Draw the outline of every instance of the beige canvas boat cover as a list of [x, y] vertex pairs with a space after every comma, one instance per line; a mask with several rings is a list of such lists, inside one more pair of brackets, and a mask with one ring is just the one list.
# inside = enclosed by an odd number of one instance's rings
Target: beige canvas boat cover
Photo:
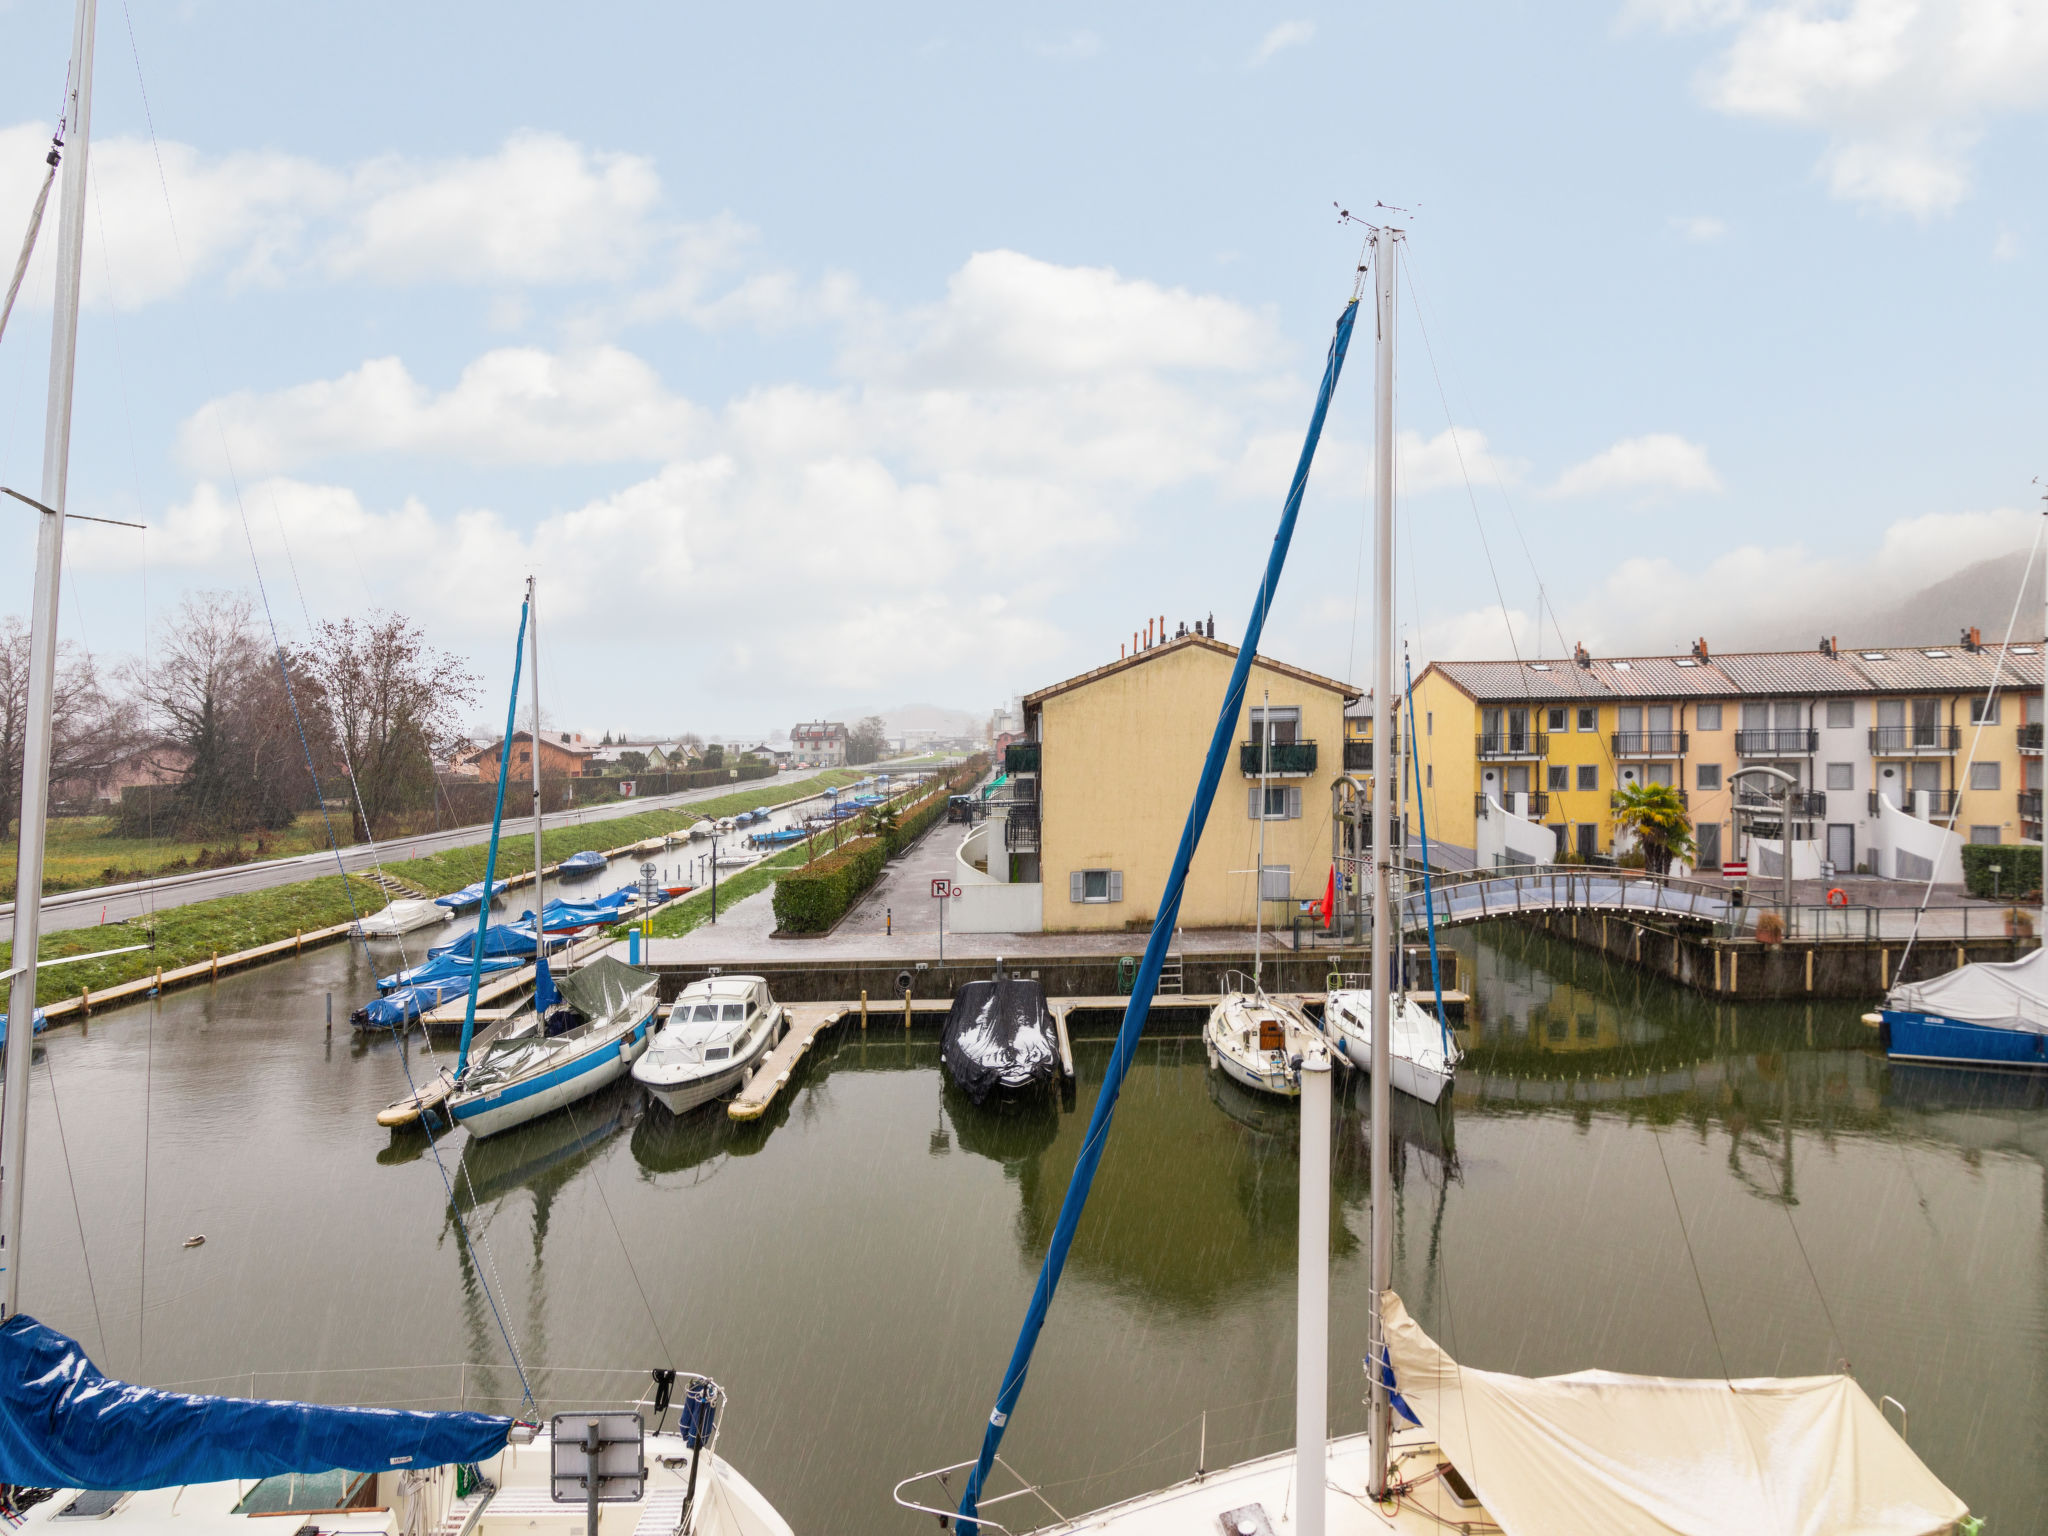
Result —
[[1967, 1514], [1967, 1507], [1926, 1468], [1852, 1378], [1841, 1376], [1723, 1381], [1632, 1376], [1600, 1371], [1534, 1379], [1462, 1367], [1439, 1348], [1389, 1290], [1383, 1308], [1396, 1389], [1509, 1536], [1839, 1536], [1942, 1536]]
[[2015, 962], [1975, 962], [1925, 980], [1895, 987], [1886, 1001], [1893, 1009], [1932, 1013], [1959, 1021], [2037, 1033], [2048, 1032], [2048, 949], [2037, 948]]

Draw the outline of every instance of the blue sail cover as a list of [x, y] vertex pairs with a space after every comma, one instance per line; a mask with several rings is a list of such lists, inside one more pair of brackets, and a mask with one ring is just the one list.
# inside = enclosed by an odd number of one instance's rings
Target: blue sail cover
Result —
[[[435, 899], [436, 904], [458, 911], [480, 905], [483, 898], [484, 882], [478, 881], [459, 890]], [[509, 880], [497, 880], [492, 885], [493, 898], [503, 892], [509, 884]]]
[[[503, 956], [518, 956], [531, 957], [536, 951], [536, 934], [529, 925], [494, 924], [485, 929], [482, 953], [484, 957]], [[430, 958], [452, 955], [467, 961], [476, 953], [477, 934], [473, 930], [447, 943], [431, 947], [428, 952]]]
[[366, 1473], [485, 1461], [504, 1448], [512, 1420], [473, 1412], [425, 1412], [199, 1396], [129, 1385], [103, 1376], [75, 1341], [19, 1312], [0, 1326], [0, 1481], [23, 1487], [137, 1490], [338, 1470]]

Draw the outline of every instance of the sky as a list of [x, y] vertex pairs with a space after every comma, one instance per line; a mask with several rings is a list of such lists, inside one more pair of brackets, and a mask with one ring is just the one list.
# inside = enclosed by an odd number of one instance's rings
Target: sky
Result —
[[[539, 577], [544, 706], [565, 727], [765, 733], [830, 707], [927, 702], [979, 710], [1111, 659], [1150, 615], [1240, 635], [1362, 241], [1339, 206], [1407, 230], [1397, 335], [1398, 625], [1418, 667], [1432, 657], [1739, 646], [1745, 627], [1866, 600], [1877, 610], [1975, 560], [2033, 543], [2047, 474], [2048, 0], [1623, 0], [1584, 5], [1037, 8], [434, 5], [315, 7], [102, 0], [70, 510], [147, 522], [149, 534], [70, 524], [61, 630], [96, 656], [138, 655], [183, 594], [258, 584], [287, 643], [323, 617], [397, 609], [482, 673], [479, 721], [502, 709], [524, 577]], [[1340, 386], [1264, 650], [1300, 666], [1369, 681], [1372, 379], [1368, 322]], [[0, 24], [0, 248], [25, 226], [66, 75], [71, 6], [4, 0]], [[55, 202], [0, 355], [0, 485], [40, 485]], [[0, 613], [27, 613], [33, 515], [0, 519]]]

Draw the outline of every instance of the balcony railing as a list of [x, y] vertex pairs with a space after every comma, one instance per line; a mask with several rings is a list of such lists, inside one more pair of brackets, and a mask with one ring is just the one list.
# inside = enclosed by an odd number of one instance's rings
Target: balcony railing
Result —
[[[1915, 807], [1923, 798], [1926, 804], [1925, 816], [1931, 820], [1946, 820], [1956, 814], [1959, 804], [1959, 794], [1954, 791], [1929, 791], [1915, 792], [1907, 791], [1896, 797], [1888, 797], [1897, 808], [1909, 814], [1923, 814]], [[1868, 796], [1868, 812], [1871, 817], [1879, 816], [1880, 792], [1872, 790]]]
[[1800, 728], [1736, 730], [1735, 749], [1740, 757], [1767, 757], [1785, 755], [1810, 755], [1818, 750], [1818, 734], [1816, 730]]
[[2017, 727], [2017, 737], [2018, 747], [2021, 752], [2040, 753], [2043, 748], [2043, 725], [2039, 722], [2031, 724], [2023, 724]]
[[2019, 790], [2017, 797], [2019, 815], [2023, 818], [2038, 822], [2042, 816], [2043, 790]]
[[[1735, 790], [1734, 803], [1737, 808], [1746, 812], [1763, 812], [1776, 813], [1780, 807], [1780, 800], [1777, 794], [1744, 783]], [[1795, 816], [1824, 817], [1827, 813], [1827, 797], [1824, 791], [1794, 791], [1791, 802]]]
[[1302, 777], [1314, 774], [1317, 767], [1317, 742], [1301, 741], [1263, 745], [1257, 741], [1247, 741], [1240, 745], [1240, 766], [1244, 777], [1257, 778], [1263, 773], [1275, 777]]
[[1369, 741], [1347, 739], [1343, 745], [1343, 766], [1346, 771], [1370, 771], [1373, 766], [1373, 743]]
[[1482, 733], [1476, 737], [1476, 755], [1482, 759], [1517, 758], [1543, 758], [1548, 756], [1548, 736], [1540, 731], [1511, 731], [1495, 733]]
[[1959, 749], [1960, 727], [1880, 726], [1869, 729], [1870, 749], [1873, 756], [1890, 757], [1952, 754]]
[[1613, 754], [1618, 758], [1669, 757], [1684, 755], [1688, 749], [1688, 733], [1681, 731], [1650, 731], [1642, 732], [1613, 733], [1611, 738]]
[[1037, 805], [1012, 804], [1005, 821], [1005, 846], [1011, 852], [1036, 852], [1040, 845], [1040, 813]]
[[1005, 748], [1004, 770], [1011, 774], [1038, 774], [1041, 770], [1041, 742], [1013, 742]]
[[[1484, 791], [1475, 795], [1475, 817], [1484, 820], [1490, 815], [1489, 798], [1496, 798], [1510, 812], [1532, 820], [1540, 820], [1549, 814], [1549, 796], [1547, 792], [1519, 792], [1509, 791], [1490, 797]], [[1515, 803], [1518, 798], [1527, 803], [1517, 812]]]

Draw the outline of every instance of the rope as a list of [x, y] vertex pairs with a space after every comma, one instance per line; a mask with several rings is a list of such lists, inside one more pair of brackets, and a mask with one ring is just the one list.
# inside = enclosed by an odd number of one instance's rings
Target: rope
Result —
[[68, 1139], [64, 1131], [55, 1078], [53, 1057], [45, 1051], [45, 1071], [50, 1087], [54, 1120], [56, 1125], [74, 1212], [90, 1299], [93, 1310], [101, 1359], [106, 1358], [106, 1340], [89, 1251], [86, 1240], [68, 1146]]
[[1726, 1361], [1714, 1322], [1704, 1283], [1664, 1152], [1661, 1134], [1652, 1124], [1651, 1131], [1688, 1258], [1724, 1380], [1731, 1381]]

